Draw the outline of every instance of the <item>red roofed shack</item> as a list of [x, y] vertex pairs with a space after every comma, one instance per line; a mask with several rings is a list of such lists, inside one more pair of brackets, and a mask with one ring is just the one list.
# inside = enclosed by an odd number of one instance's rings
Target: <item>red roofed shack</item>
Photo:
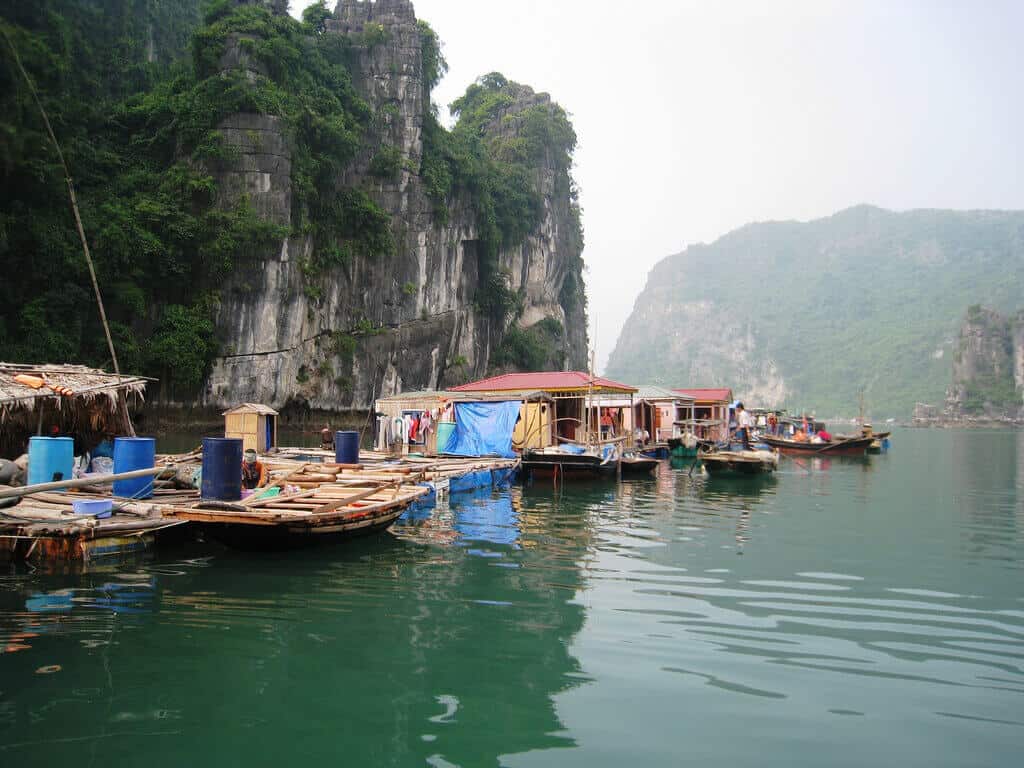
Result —
[[631, 398], [638, 390], [632, 386], [579, 371], [509, 373], [454, 387], [452, 391], [497, 395], [525, 396], [531, 393], [542, 392], [551, 398], [551, 403], [523, 402], [513, 438], [513, 445], [516, 450], [545, 447], [560, 442], [582, 442], [587, 439], [588, 425], [591, 437], [596, 437], [602, 433], [602, 423], [606, 432], [610, 431], [619, 436], [632, 434], [633, 417], [631, 404], [621, 407], [609, 405], [611, 401], [620, 401], [623, 396]]

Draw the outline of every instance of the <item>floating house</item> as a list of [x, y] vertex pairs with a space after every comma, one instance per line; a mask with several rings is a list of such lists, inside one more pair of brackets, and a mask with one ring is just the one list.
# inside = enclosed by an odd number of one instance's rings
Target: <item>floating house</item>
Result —
[[26, 452], [29, 438], [34, 435], [48, 435], [54, 432], [76, 437], [76, 449], [89, 449], [108, 435], [127, 435], [133, 432], [129, 412], [130, 408], [142, 403], [146, 383], [153, 380], [138, 376], [120, 376], [100, 370], [72, 364], [50, 365], [15, 364], [0, 362], [0, 457], [14, 458]]
[[691, 396], [652, 385], [641, 385], [639, 389], [634, 407], [634, 420], [638, 428], [646, 430], [654, 443], [663, 443], [674, 437], [680, 437], [685, 430], [679, 423], [695, 419], [694, 408], [695, 399]]
[[278, 412], [271, 408], [262, 404], [244, 403], [224, 412], [226, 438], [239, 438], [243, 440], [243, 450], [255, 450], [261, 454], [277, 447], [277, 426]]
[[672, 390], [676, 393], [693, 399], [693, 417], [691, 421], [694, 433], [698, 439], [716, 441], [728, 440], [730, 406], [734, 399], [730, 388], [682, 388]]
[[[374, 446], [377, 451], [390, 452], [397, 444], [406, 453], [422, 453], [428, 457], [446, 453], [460, 412], [471, 419], [469, 404], [477, 404], [476, 415], [496, 408], [488, 408], [486, 404], [505, 403], [516, 403], [519, 407], [517, 414], [525, 414], [525, 418], [515, 418], [511, 434], [513, 447], [522, 442], [536, 429], [543, 445], [550, 445], [550, 415], [552, 398], [542, 391], [526, 391], [509, 394], [459, 391], [453, 390], [420, 390], [400, 393], [378, 399], [375, 404], [377, 419]], [[430, 429], [416, 429], [424, 414], [429, 413]], [[399, 431], [403, 434], [400, 440], [395, 439]], [[489, 425], [488, 432], [495, 426]]]
[[[639, 390], [629, 385], [577, 371], [509, 373], [454, 387], [453, 392], [520, 399], [521, 407], [513, 441], [514, 450], [521, 451], [548, 447], [562, 442], [583, 441], [590, 435], [600, 435], [602, 419], [611, 420], [616, 435], [630, 434], [633, 427], [633, 398]], [[524, 398], [531, 394], [542, 394], [547, 400], [529, 401]]]

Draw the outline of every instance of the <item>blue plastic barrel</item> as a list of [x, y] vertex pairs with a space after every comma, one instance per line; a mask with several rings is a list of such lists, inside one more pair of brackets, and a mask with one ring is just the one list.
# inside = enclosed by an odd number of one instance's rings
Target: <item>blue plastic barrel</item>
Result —
[[241, 469], [243, 450], [243, 440], [239, 438], [222, 438], [209, 437], [203, 438], [201, 498], [207, 500], [235, 501], [241, 498]]
[[335, 434], [335, 458], [337, 463], [350, 464], [359, 464], [359, 432], [355, 431], [337, 431]]
[[29, 449], [28, 484], [48, 483], [57, 480], [71, 480], [74, 461], [74, 440], [69, 437], [50, 437], [36, 436], [29, 439]]
[[[145, 437], [116, 437], [114, 441], [113, 456], [113, 470], [115, 474], [143, 469], [152, 469], [155, 465], [155, 438]], [[153, 476], [149, 476], [113, 481], [113, 493], [116, 497], [140, 499], [151, 498], [153, 491]]]

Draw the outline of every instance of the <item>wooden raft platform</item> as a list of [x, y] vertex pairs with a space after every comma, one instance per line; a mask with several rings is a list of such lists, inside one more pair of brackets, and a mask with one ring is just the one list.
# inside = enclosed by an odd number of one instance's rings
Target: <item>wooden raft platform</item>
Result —
[[0, 510], [0, 558], [23, 561], [67, 560], [74, 561], [89, 561], [99, 557], [119, 555], [145, 549], [152, 545], [157, 531], [181, 525], [179, 521], [167, 520], [160, 512], [160, 506], [167, 503], [186, 504], [198, 499], [198, 491], [176, 491], [156, 490], [152, 499], [140, 500], [114, 499], [113, 514], [106, 518], [74, 514], [72, 504], [78, 499], [110, 498], [110, 493], [77, 490], [62, 492], [42, 492], [25, 496], [17, 505]]
[[[334, 453], [318, 449], [283, 448], [278, 451], [260, 456], [259, 460], [267, 469], [270, 477], [269, 484], [296, 486], [303, 489], [311, 489], [326, 483], [334, 483], [345, 486], [364, 486], [375, 482], [392, 483], [396, 482], [437, 484], [461, 478], [476, 472], [491, 471], [511, 471], [520, 467], [520, 460], [488, 457], [472, 458], [448, 457], [407, 457], [397, 460], [381, 453], [366, 451], [360, 452], [360, 464], [340, 464], [334, 461]], [[188, 484], [201, 465], [201, 451], [187, 454], [157, 456], [157, 462], [168, 461], [176, 464], [179, 483]]]

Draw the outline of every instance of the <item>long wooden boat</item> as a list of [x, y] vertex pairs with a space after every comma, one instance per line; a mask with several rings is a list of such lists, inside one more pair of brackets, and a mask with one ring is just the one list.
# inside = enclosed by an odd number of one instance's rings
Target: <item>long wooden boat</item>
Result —
[[424, 485], [374, 483], [370, 487], [361, 489], [339, 484], [325, 484], [312, 489], [267, 498], [251, 497], [240, 502], [203, 501], [187, 506], [165, 506], [161, 509], [163, 516], [199, 524], [215, 538], [229, 545], [241, 548], [280, 549], [316, 544], [369, 534], [389, 527], [414, 501], [430, 493], [430, 488]]
[[773, 472], [777, 468], [778, 462], [778, 454], [774, 451], [761, 451], [731, 450], [729, 451], [714, 451], [702, 454], [700, 458], [704, 466], [710, 474], [716, 475], [725, 474], [760, 474]]
[[763, 435], [760, 440], [785, 454], [799, 455], [856, 456], [864, 456], [874, 437], [863, 437], [843, 439], [836, 438], [829, 442], [817, 443], [806, 441], [798, 441], [771, 435]]

